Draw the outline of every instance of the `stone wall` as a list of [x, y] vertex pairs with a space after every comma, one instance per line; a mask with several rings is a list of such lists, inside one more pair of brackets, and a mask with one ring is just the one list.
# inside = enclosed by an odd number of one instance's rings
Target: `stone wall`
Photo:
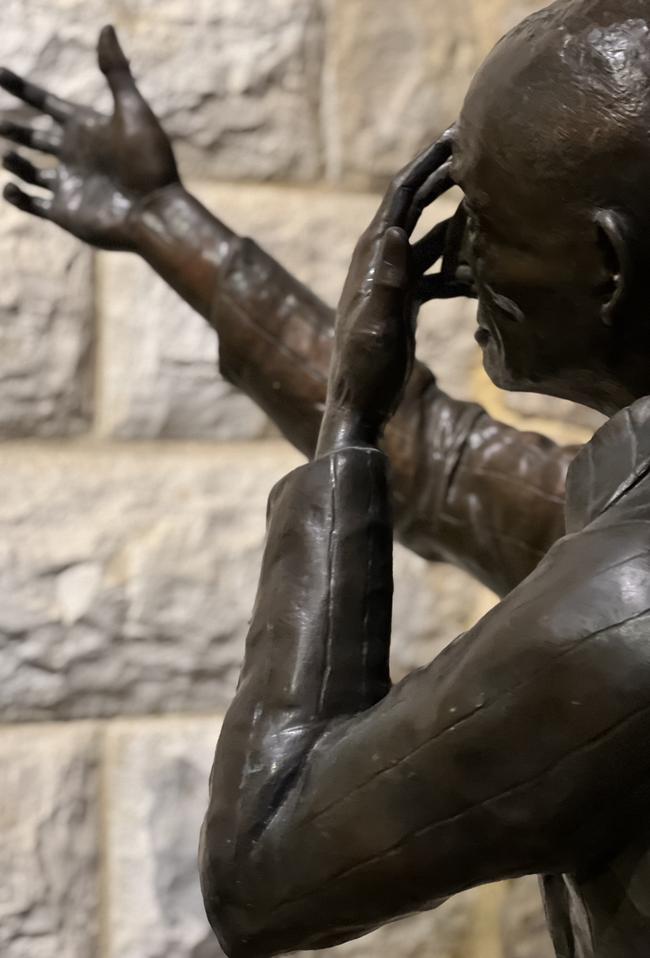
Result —
[[[206, 925], [197, 885], [195, 850], [219, 720], [233, 692], [259, 567], [266, 495], [274, 481], [300, 461], [259, 410], [218, 377], [216, 335], [133, 256], [95, 254], [49, 225], [27, 219], [4, 204], [0, 210], [0, 788], [0, 951], [7, 958], [213, 958], [221, 953]], [[103, 22], [116, 23], [142, 86], [174, 137], [185, 179], [232, 228], [251, 235], [330, 302], [335, 303], [355, 239], [373, 212], [387, 177], [454, 118], [474, 67], [500, 34], [536, 4], [520, 0], [150, 0], [4, 0], [0, 61], [82, 101], [108, 105], [92, 51]], [[435, 913], [400, 923], [340, 949], [340, 955], [422, 958], [545, 958], [550, 952], [533, 878], [461, 894]], [[471, 304], [447, 303], [426, 308], [419, 329], [419, 351], [454, 395], [478, 399], [500, 418], [551, 433], [562, 441], [583, 441], [595, 425], [595, 418], [558, 401], [498, 395], [480, 371]], [[426, 661], [489, 607], [493, 598], [457, 570], [428, 564], [398, 548], [393, 672], [397, 677]], [[24, 114], [5, 96], [0, 106], [16, 117]]]

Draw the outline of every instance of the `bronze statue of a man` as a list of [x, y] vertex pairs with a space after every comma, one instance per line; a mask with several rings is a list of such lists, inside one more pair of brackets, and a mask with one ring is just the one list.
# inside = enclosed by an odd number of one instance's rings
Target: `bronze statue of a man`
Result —
[[[650, 332], [646, 270], [650, 229], [650, 9], [642, 0], [562, 0], [524, 22], [497, 46], [472, 83], [458, 124], [398, 175], [356, 249], [338, 311], [324, 414], [328, 314], [252, 243], [239, 241], [183, 192], [164, 136], [137, 90], [112, 32], [101, 38], [100, 60], [116, 97], [115, 115], [107, 120], [61, 102], [7, 73], [2, 84], [55, 116], [58, 133], [44, 134], [5, 124], [5, 135], [61, 154], [61, 167], [46, 177], [16, 153], [6, 162], [21, 178], [53, 187], [52, 200], [35, 200], [13, 186], [8, 199], [101, 245], [137, 249], [219, 328], [224, 370], [257, 397], [298, 445], [316, 457], [279, 483], [271, 495], [266, 550], [240, 685], [219, 741], [201, 847], [201, 873], [207, 912], [229, 955], [255, 958], [343, 941], [480, 883], [532, 873], [540, 874], [553, 938], [559, 958], [629, 958], [650, 952], [650, 646]], [[507, 389], [532, 389], [584, 402], [612, 417], [571, 463], [564, 504], [563, 474], [573, 453], [493, 422], [476, 406], [454, 402], [437, 390], [433, 376], [413, 363], [413, 323], [425, 297], [477, 291], [479, 302], [477, 338], [491, 379]], [[378, 446], [388, 420], [385, 442], [395, 478], [397, 529], [420, 553], [459, 562], [506, 595], [498, 606], [425, 668], [392, 687], [389, 676], [392, 523], [386, 457]], [[454, 181], [466, 194], [459, 216], [414, 245], [409, 241], [418, 216]], [[460, 225], [471, 273], [459, 265]], [[113, 163], [95, 160], [102, 142]], [[426, 274], [443, 257], [440, 275]]]

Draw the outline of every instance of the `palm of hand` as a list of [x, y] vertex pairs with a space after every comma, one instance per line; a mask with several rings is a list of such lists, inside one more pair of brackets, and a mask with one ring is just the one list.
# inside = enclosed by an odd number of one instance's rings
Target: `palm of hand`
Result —
[[92, 245], [107, 249], [132, 249], [132, 215], [150, 193], [178, 182], [178, 174], [170, 142], [149, 106], [139, 93], [113, 31], [109, 27], [101, 33], [99, 49], [100, 63], [114, 95], [115, 105], [113, 116], [105, 116], [89, 108], [62, 101], [5, 70], [0, 76], [0, 84], [17, 96], [53, 117], [56, 125], [48, 132], [4, 122], [0, 127], [0, 132], [15, 142], [55, 155], [58, 159], [57, 167], [40, 169], [19, 153], [13, 151], [4, 159], [4, 166], [25, 181], [50, 191], [49, 197], [31, 196], [12, 184], [5, 189], [6, 198], [21, 209], [48, 219]]
[[337, 312], [336, 346], [330, 397], [337, 405], [371, 411], [378, 425], [386, 421], [398, 399], [413, 360], [415, 319], [417, 304], [410, 280], [412, 273], [412, 255], [406, 232], [395, 226], [378, 231], [373, 223], [358, 242]]
[[58, 169], [54, 170], [51, 218], [61, 226], [87, 242], [105, 248], [127, 248], [131, 246], [129, 224], [130, 216], [145, 196], [178, 180], [174, 160], [163, 133], [154, 117], [141, 116], [136, 135], [125, 132], [119, 114], [109, 118], [90, 110], [82, 110], [65, 126]]
[[449, 236], [464, 226], [462, 206], [455, 217], [437, 225], [418, 242], [411, 244], [409, 240], [424, 209], [452, 186], [451, 161], [453, 130], [449, 131], [402, 171], [393, 180], [376, 215], [357, 244], [338, 309], [334, 353], [329, 382], [326, 420], [341, 417], [360, 422], [364, 433], [371, 437], [378, 435], [399, 403], [414, 361], [415, 322], [419, 306], [430, 299], [473, 294], [472, 277], [458, 267], [454, 259], [437, 273], [426, 273], [444, 256]]

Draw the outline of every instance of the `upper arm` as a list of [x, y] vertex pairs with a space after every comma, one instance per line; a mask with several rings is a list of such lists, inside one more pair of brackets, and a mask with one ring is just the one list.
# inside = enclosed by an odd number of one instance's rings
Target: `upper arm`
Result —
[[420, 366], [410, 385], [403, 404], [386, 436], [393, 470], [396, 505], [396, 531], [401, 541], [426, 558], [443, 560], [463, 568], [499, 595], [505, 595], [530, 574], [553, 544], [564, 534], [565, 475], [578, 447], [562, 447], [537, 433], [523, 432], [493, 419], [478, 405], [452, 399], [439, 390], [428, 370]]
[[411, 675], [378, 704], [357, 717], [331, 725], [307, 757], [293, 788], [243, 855], [248, 901], [232, 901], [232, 909], [252, 908], [251, 943], [256, 939], [255, 921], [268, 949], [257, 954], [330, 944], [353, 937], [401, 915], [426, 908], [457, 891], [484, 882], [527, 873], [569, 871], [580, 865], [620, 816], [622, 802], [637, 786], [649, 763], [645, 755], [650, 723], [650, 659], [642, 643], [649, 625], [646, 583], [649, 561], [642, 549], [611, 555], [607, 535], [585, 534], [561, 541], [532, 577], [426, 668]]

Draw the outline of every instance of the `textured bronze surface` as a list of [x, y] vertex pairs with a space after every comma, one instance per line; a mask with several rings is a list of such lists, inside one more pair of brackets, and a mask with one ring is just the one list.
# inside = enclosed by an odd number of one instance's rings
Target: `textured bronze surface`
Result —
[[[15, 152], [4, 163], [22, 179], [51, 189], [47, 200], [8, 187], [7, 199], [99, 246], [136, 250], [219, 330], [222, 371], [267, 410], [291, 441], [315, 460], [284, 479], [271, 494], [267, 544], [241, 681], [218, 747], [201, 847], [201, 873], [208, 915], [230, 956], [262, 956], [343, 941], [477, 884], [530, 873], [540, 874], [557, 955], [563, 958], [627, 958], [650, 953], [650, 879], [648, 805], [650, 786], [650, 585], [650, 328], [646, 317], [650, 200], [647, 186], [650, 116], [650, 13], [642, 0], [565, 0], [526, 20], [495, 48], [470, 87], [459, 123], [394, 180], [376, 217], [358, 244], [332, 332], [333, 314], [251, 241], [239, 238], [188, 195], [180, 182], [167, 139], [137, 90], [112, 30], [102, 33], [99, 59], [115, 97], [115, 115], [106, 118], [53, 98], [5, 71], [0, 84], [55, 118], [51, 133], [3, 124], [7, 137], [60, 156], [59, 168], [45, 174]], [[429, 370], [413, 362], [413, 327], [419, 304], [430, 297], [478, 294], [478, 339], [489, 375], [502, 388], [535, 390], [584, 402], [612, 417], [570, 465], [577, 452], [493, 422], [480, 407], [445, 397]], [[421, 555], [460, 564], [504, 596], [501, 604], [424, 669], [392, 687], [389, 676], [392, 517], [391, 488], [397, 534]], [[414, 246], [408, 241], [420, 211], [456, 180], [466, 197], [455, 218]], [[440, 275], [427, 273], [442, 258]]]

